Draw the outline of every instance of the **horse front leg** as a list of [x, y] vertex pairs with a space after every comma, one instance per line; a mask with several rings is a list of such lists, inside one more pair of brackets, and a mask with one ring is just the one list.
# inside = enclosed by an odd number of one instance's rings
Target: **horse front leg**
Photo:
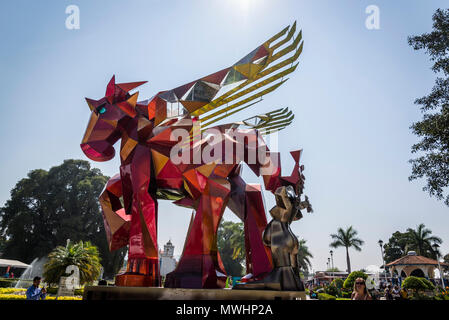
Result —
[[109, 179], [102, 193], [99, 198], [99, 201], [102, 208], [102, 214], [109, 248], [110, 252], [119, 249], [127, 245], [129, 241], [129, 234], [131, 223], [131, 218], [125, 211], [120, 200], [123, 195], [122, 183], [119, 174], [118, 174]]
[[129, 246], [127, 272], [116, 277], [116, 284], [119, 286], [159, 286], [160, 282], [158, 253], [157, 236], [157, 201], [155, 195], [149, 193], [149, 188], [151, 173], [150, 168], [151, 162], [150, 153], [140, 146], [135, 149], [133, 163], [121, 166], [121, 172], [125, 190], [132, 190], [132, 200], [130, 204], [131, 218], [131, 223], [129, 235]]

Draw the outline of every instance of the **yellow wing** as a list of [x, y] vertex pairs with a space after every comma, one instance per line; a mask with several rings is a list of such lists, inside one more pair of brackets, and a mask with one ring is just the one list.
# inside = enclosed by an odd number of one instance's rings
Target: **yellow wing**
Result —
[[[287, 27], [255, 49], [250, 53], [233, 65], [229, 67], [171, 90], [160, 93], [158, 97], [170, 103], [180, 103], [190, 115], [199, 117], [202, 129], [233, 114], [261, 101], [263, 96], [273, 91], [286, 81], [285, 76], [295, 71], [297, 64], [292, 64], [297, 60], [303, 49], [302, 34], [301, 30], [295, 37], [296, 29], [296, 21], [291, 27]], [[276, 129], [271, 126], [263, 130]]]
[[294, 114], [287, 108], [282, 109], [282, 108], [270, 112], [265, 114], [257, 115], [253, 117], [246, 119], [241, 122], [237, 122], [236, 124], [243, 125], [249, 128], [256, 129], [263, 135], [273, 133], [271, 132], [279, 131], [291, 124], [294, 118]]

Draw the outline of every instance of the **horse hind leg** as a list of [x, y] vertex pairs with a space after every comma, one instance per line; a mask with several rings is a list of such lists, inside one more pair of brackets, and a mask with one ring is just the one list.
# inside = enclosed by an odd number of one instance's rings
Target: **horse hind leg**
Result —
[[251, 273], [257, 279], [262, 277], [272, 270], [272, 261], [270, 249], [263, 245], [262, 235], [266, 227], [267, 223], [261, 186], [258, 184], [247, 184], [240, 176], [236, 175], [230, 178], [231, 184], [231, 191], [230, 200], [227, 206], [244, 222], [246, 261], [246, 274]]
[[223, 272], [221, 264], [219, 260], [217, 245], [217, 235], [218, 227], [228, 200], [230, 191], [230, 183], [225, 179], [208, 179], [205, 187], [199, 199], [199, 203], [194, 217], [190, 225], [183, 253], [175, 270], [166, 276], [165, 287], [178, 288], [223, 288], [225, 285], [226, 276]]

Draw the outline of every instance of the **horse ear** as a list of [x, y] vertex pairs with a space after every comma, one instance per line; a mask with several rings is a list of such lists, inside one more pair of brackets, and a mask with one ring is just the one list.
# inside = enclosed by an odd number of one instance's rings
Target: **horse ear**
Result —
[[138, 82], [122, 83], [115, 85], [118, 87], [123, 90], [127, 92], [136, 88], [141, 85], [146, 83], [148, 81], [142, 81]]
[[89, 99], [90, 98], [85, 98], [86, 101], [91, 111], [94, 111], [96, 109], [98, 102], [97, 100]]
[[129, 115], [129, 116], [134, 117], [138, 114], [137, 113], [135, 109], [137, 102], [139, 92], [136, 92], [125, 101], [117, 103], [116, 105], [124, 112]]
[[109, 97], [113, 95], [114, 95], [115, 91], [115, 75], [113, 75], [107, 86], [106, 93], [105, 92], [105, 97]]

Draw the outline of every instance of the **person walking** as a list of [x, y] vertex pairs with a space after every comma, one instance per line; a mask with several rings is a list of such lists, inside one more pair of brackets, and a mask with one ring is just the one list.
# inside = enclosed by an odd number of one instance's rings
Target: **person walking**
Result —
[[33, 285], [28, 288], [26, 292], [26, 296], [27, 300], [44, 300], [46, 297], [47, 293], [45, 288], [39, 288], [40, 282], [41, 282], [41, 278], [37, 276], [33, 279]]
[[354, 283], [354, 286], [353, 291], [351, 296], [351, 300], [372, 300], [372, 296], [368, 293], [365, 281], [363, 278], [357, 278]]

